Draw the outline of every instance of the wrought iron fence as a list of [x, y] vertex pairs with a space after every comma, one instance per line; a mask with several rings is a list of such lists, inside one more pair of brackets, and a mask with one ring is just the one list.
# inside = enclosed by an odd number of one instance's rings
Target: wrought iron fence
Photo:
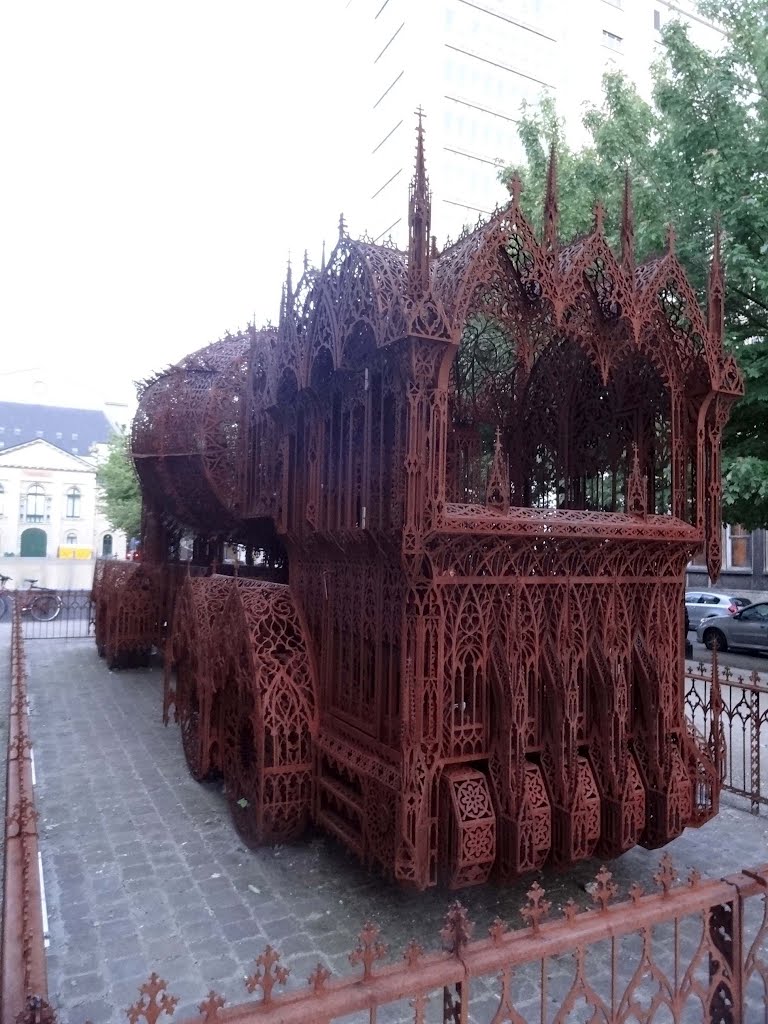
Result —
[[2, 933], [2, 960], [0, 972], [0, 1011], [2, 1022], [13, 1021], [30, 1006], [41, 1007], [47, 998], [47, 977], [43, 933], [40, 881], [38, 870], [38, 838], [33, 786], [31, 744], [28, 728], [27, 703], [27, 681], [20, 606], [14, 605], [12, 609], [11, 664], [11, 684], [7, 757], [7, 785], [4, 854]]
[[[323, 962], [306, 978], [296, 978], [271, 945], [258, 955], [244, 982], [251, 1001], [229, 1003], [222, 994], [211, 991], [198, 1004], [199, 1016], [186, 1020], [186, 1024], [220, 1021], [329, 1024], [335, 1020], [462, 1024], [483, 1020], [501, 1024], [590, 1020], [624, 1024], [640, 1020], [676, 1024], [768, 1022], [768, 864], [717, 880], [702, 880], [695, 871], [680, 885], [670, 858], [664, 855], [655, 878], [657, 891], [646, 894], [635, 884], [621, 903], [611, 874], [603, 867], [590, 888], [594, 907], [583, 911], [571, 901], [554, 911], [543, 889], [535, 882], [521, 911], [524, 926], [514, 929], [497, 919], [484, 937], [473, 937], [474, 926], [459, 903], [451, 906], [440, 934], [441, 952], [426, 952], [413, 941], [400, 954], [391, 955], [376, 924], [366, 922], [349, 957], [352, 973], [335, 979]], [[12, 660], [2, 957], [2, 1021], [54, 1023], [57, 1015], [48, 1003], [37, 865], [37, 835], [26, 710], [26, 680], [21, 607], [13, 607]], [[759, 754], [760, 728], [768, 723], [768, 690], [754, 673], [747, 681], [719, 668], [716, 657], [708, 671], [702, 666], [687, 675], [685, 701], [691, 725], [706, 742], [726, 749], [722, 762], [726, 788], [749, 797], [754, 810], [767, 801]], [[139, 999], [125, 1011], [130, 1024], [154, 1023], [161, 1014], [175, 1015], [173, 985], [153, 973], [139, 989]], [[705, 730], [713, 709], [720, 712], [720, 730], [710, 735]]]
[[737, 675], [728, 667], [720, 668], [715, 651], [710, 666], [700, 664], [686, 675], [685, 686], [686, 716], [690, 727], [712, 745], [716, 740], [705, 732], [719, 706], [720, 734], [717, 740], [720, 750], [721, 778], [725, 790], [749, 799], [751, 812], [758, 815], [761, 805], [768, 805], [768, 757], [761, 759], [761, 738], [764, 745], [768, 739], [768, 686], [754, 670], [749, 676]]
[[0, 621], [10, 620], [14, 606], [19, 609], [21, 626], [25, 639], [70, 639], [87, 638], [94, 635], [91, 590], [34, 588], [30, 590], [3, 591], [0, 595]]
[[[268, 944], [243, 982], [255, 1000], [229, 1005], [223, 995], [211, 990], [198, 1004], [199, 1016], [185, 1019], [185, 1024], [207, 1024], [214, 1021], [269, 1024], [329, 1024], [333, 1021], [465, 1024], [483, 1021], [498, 1024], [560, 1024], [565, 1021], [661, 1024], [753, 1024], [768, 1020], [768, 864], [718, 880], [704, 881], [694, 872], [678, 886], [671, 859], [665, 854], [654, 878], [658, 891], [646, 895], [634, 884], [626, 901], [614, 903], [617, 887], [605, 867], [599, 872], [592, 888], [593, 907], [582, 911], [569, 900], [557, 921], [545, 920], [552, 909], [543, 889], [535, 882], [521, 911], [525, 926], [511, 931], [503, 921], [495, 920], [486, 936], [472, 940], [474, 927], [460, 903], [450, 907], [439, 935], [443, 951], [427, 953], [413, 940], [393, 963], [383, 964], [389, 953], [377, 926], [367, 921], [349, 958], [353, 972], [336, 980], [322, 962], [290, 992], [277, 992], [294, 981], [279, 952]], [[139, 990], [139, 999], [125, 1011], [131, 1024], [152, 1024], [165, 1014], [173, 1018], [178, 1001], [167, 981], [154, 972]]]

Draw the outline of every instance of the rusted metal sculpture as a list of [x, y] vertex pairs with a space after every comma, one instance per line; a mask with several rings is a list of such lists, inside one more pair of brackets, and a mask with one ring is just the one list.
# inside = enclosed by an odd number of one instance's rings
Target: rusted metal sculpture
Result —
[[337, 246], [318, 271], [307, 266], [296, 288], [288, 271], [277, 329], [247, 330], [196, 353], [145, 386], [133, 430], [133, 453], [144, 493], [144, 563], [160, 567], [177, 560], [180, 536], [191, 538], [194, 566], [217, 568], [226, 542], [245, 551], [244, 576], [267, 574], [284, 585], [211, 577], [186, 583], [170, 643], [186, 751], [197, 777], [216, 765], [225, 776], [239, 829], [253, 842], [295, 834], [310, 816], [365, 860], [401, 882], [423, 889], [441, 878], [456, 887], [600, 854], [613, 857], [636, 843], [654, 847], [716, 813], [720, 783], [717, 765], [684, 724], [682, 684], [683, 567], [703, 544], [712, 578], [720, 568], [720, 440], [730, 404], [743, 390], [736, 364], [723, 350], [723, 280], [716, 234], [705, 318], [676, 256], [672, 232], [666, 253], [635, 267], [631, 189], [626, 181], [619, 257], [606, 242], [600, 205], [591, 232], [566, 246], [559, 241], [555, 158], [550, 163], [542, 237], [537, 237], [521, 209], [519, 181], [512, 181], [510, 204], [439, 255], [430, 236], [430, 201], [420, 124], [406, 252], [349, 238], [342, 218]]

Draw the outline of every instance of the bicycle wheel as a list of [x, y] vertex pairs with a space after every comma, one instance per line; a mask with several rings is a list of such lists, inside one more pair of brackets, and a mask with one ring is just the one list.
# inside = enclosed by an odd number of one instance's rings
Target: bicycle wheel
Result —
[[61, 598], [55, 594], [41, 594], [33, 597], [28, 606], [31, 617], [38, 621], [51, 621], [57, 618], [60, 613], [62, 605]]

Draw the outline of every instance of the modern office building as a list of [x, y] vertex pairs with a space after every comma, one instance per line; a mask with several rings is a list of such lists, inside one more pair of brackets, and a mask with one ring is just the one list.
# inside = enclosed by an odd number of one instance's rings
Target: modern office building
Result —
[[610, 66], [624, 70], [644, 95], [651, 95], [651, 68], [662, 25], [676, 16], [688, 23], [694, 41], [713, 50], [721, 43], [724, 31], [698, 15], [692, 0], [660, 0], [349, 0], [348, 13], [358, 45], [360, 102], [364, 111], [360, 134], [363, 185], [358, 210], [349, 211], [353, 234], [365, 230], [378, 242], [390, 236], [400, 248], [406, 243], [407, 188], [413, 165], [415, 110], [421, 106], [426, 114], [430, 182], [433, 192], [433, 228], [440, 244], [505, 201], [506, 195], [498, 180], [499, 168], [523, 157], [516, 130], [522, 101], [535, 101], [546, 91], [553, 95], [575, 145], [583, 135], [581, 120], [583, 103], [600, 99], [602, 75]]

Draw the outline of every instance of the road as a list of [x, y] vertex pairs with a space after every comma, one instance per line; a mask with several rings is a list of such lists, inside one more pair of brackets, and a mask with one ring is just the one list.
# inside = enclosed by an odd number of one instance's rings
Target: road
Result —
[[[718, 657], [719, 663], [723, 667], [727, 666], [742, 673], [750, 673], [754, 670], [764, 676], [768, 677], [768, 654], [754, 653], [735, 653], [730, 651], [726, 653], [720, 653]], [[700, 643], [696, 639], [695, 631], [691, 631], [688, 636], [693, 645], [693, 657], [687, 660], [695, 662], [702, 662], [707, 666], [711, 660], [711, 653]]]

